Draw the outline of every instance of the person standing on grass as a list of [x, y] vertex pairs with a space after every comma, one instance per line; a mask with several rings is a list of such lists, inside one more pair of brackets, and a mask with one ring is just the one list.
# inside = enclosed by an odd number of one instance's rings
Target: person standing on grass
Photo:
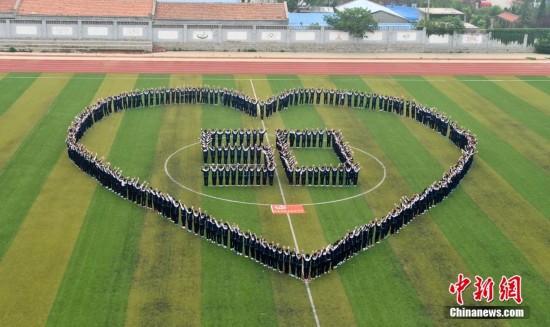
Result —
[[210, 171], [209, 167], [206, 165], [204, 165], [201, 169], [201, 170], [203, 173], [204, 182], [204, 186], [208, 186], [209, 173]]

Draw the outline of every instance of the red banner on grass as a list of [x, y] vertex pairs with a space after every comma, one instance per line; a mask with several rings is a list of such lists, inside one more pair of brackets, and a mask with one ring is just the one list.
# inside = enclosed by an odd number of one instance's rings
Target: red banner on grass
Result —
[[305, 210], [303, 205], [271, 205], [271, 209], [273, 214], [301, 214], [305, 213]]

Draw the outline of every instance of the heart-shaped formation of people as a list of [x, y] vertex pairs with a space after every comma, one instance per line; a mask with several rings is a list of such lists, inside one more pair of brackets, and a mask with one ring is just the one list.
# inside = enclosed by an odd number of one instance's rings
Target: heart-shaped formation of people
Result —
[[[99, 100], [79, 114], [69, 127], [66, 141], [69, 157], [78, 167], [105, 187], [123, 198], [155, 211], [175, 224], [212, 242], [229, 249], [239, 255], [244, 255], [264, 266], [307, 282], [329, 272], [361, 251], [366, 250], [382, 240], [395, 233], [445, 198], [454, 190], [470, 168], [476, 151], [477, 137], [448, 119], [446, 115], [408, 100], [384, 95], [339, 90], [295, 89], [276, 95], [264, 101], [258, 101], [234, 90], [199, 87], [180, 87], [151, 89], [124, 93]], [[378, 110], [393, 113], [413, 119], [438, 133], [449, 138], [463, 152], [456, 164], [443, 174], [442, 178], [424, 189], [421, 193], [401, 198], [398, 205], [385, 216], [371, 221], [347, 233], [337, 241], [311, 253], [305, 253], [269, 242], [252, 232], [244, 232], [235, 225], [217, 219], [177, 200], [168, 194], [156, 190], [143, 181], [123, 175], [121, 171], [84, 147], [79, 141], [92, 125], [115, 112], [143, 107], [195, 104], [220, 105], [234, 109], [251, 116], [263, 119], [293, 106], [306, 105], [319, 105], [355, 108], [361, 110]]]

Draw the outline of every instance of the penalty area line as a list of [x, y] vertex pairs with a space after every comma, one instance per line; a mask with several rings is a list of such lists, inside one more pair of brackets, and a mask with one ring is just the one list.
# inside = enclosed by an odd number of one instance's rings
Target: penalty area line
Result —
[[[305, 284], [308, 296], [314, 317], [315, 321], [317, 327], [320, 327], [320, 324], [316, 309], [309, 284], [306, 280]], [[289, 224], [293, 239], [296, 251], [299, 251], [299, 248], [297, 240], [291, 219], [290, 214], [286, 213], [287, 219]], [[276, 169], [275, 168], [275, 173], [279, 187], [279, 188], [283, 203], [285, 205], [287, 204], [285, 195], [282, 186], [281, 181]], [[254, 85], [252, 79], [250, 79], [250, 83], [253, 91], [254, 97], [256, 100], [258, 99], [256, 93]], [[268, 133], [266, 133], [266, 140], [269, 146], [271, 146], [269, 139]], [[261, 119], [263, 129], [266, 130], [265, 122]]]

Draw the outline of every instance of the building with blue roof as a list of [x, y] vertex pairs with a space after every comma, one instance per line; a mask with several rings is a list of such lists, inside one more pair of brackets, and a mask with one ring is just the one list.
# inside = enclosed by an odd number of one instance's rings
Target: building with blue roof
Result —
[[395, 12], [401, 16], [406, 18], [409, 22], [416, 22], [420, 20], [420, 12], [418, 8], [414, 7], [405, 6], [391, 5], [386, 5], [386, 7]]

